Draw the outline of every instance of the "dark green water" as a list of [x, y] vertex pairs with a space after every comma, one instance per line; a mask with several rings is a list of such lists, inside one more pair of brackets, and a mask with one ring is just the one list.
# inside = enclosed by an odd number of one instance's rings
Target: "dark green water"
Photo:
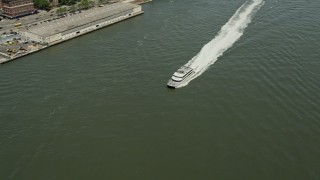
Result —
[[246, 0], [221, 1], [215, 0], [155, 0], [143, 6], [145, 14], [103, 29], [7, 64], [0, 66], [0, 179], [128, 179], [132, 180], [177, 179], [262, 179], [297, 180], [320, 179], [320, 28], [320, 2], [316, 0], [268, 0], [255, 16], [241, 38], [203, 74], [183, 88], [176, 90], [166, 89], [166, 83], [176, 69], [187, 62], [198, 53], [203, 45], [212, 40], [221, 28]]

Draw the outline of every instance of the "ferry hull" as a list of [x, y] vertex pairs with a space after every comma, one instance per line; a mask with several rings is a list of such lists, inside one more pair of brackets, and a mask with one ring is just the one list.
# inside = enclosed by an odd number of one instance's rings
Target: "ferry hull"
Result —
[[170, 89], [176, 89], [176, 87], [168, 85], [166, 86]]
[[172, 89], [176, 89], [180, 83], [175, 82], [171, 80], [169, 80], [167, 84], [167, 87]]

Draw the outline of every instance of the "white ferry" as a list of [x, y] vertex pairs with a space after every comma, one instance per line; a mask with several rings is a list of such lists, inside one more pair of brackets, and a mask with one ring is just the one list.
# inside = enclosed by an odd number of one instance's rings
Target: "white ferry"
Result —
[[172, 77], [168, 82], [167, 84], [168, 88], [176, 88], [180, 86], [182, 84], [186, 82], [192, 78], [195, 74], [194, 70], [190, 67], [184, 66], [182, 66], [174, 73]]

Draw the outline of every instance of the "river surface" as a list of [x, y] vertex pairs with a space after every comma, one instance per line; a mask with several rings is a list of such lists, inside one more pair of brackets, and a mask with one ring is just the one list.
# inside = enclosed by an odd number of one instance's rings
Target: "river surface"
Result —
[[0, 66], [0, 179], [61, 180], [80, 179], [181, 180], [233, 179], [285, 180], [320, 180], [320, 22], [320, 0], [269, 0], [257, 11], [239, 39], [235, 42], [204, 72], [186, 86], [175, 90], [166, 88], [167, 82], [175, 71], [199, 53], [203, 46], [215, 38], [220, 30], [246, 1], [242, 0], [156, 0], [143, 6], [145, 14], [66, 42], [34, 54]]

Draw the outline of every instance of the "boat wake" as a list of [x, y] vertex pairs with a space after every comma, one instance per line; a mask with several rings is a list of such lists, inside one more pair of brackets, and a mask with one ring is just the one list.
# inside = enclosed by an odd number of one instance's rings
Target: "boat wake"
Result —
[[233, 46], [233, 45], [243, 34], [245, 29], [251, 21], [252, 18], [264, 3], [264, 0], [248, 0], [241, 6], [229, 20], [221, 29], [214, 39], [205, 45], [203, 47], [199, 53], [188, 62], [185, 66], [191, 67], [197, 73], [194, 77], [180, 85], [179, 87], [185, 86], [191, 81], [200, 75], [207, 70], [209, 66], [215, 63], [219, 57], [223, 55], [226, 50]]

